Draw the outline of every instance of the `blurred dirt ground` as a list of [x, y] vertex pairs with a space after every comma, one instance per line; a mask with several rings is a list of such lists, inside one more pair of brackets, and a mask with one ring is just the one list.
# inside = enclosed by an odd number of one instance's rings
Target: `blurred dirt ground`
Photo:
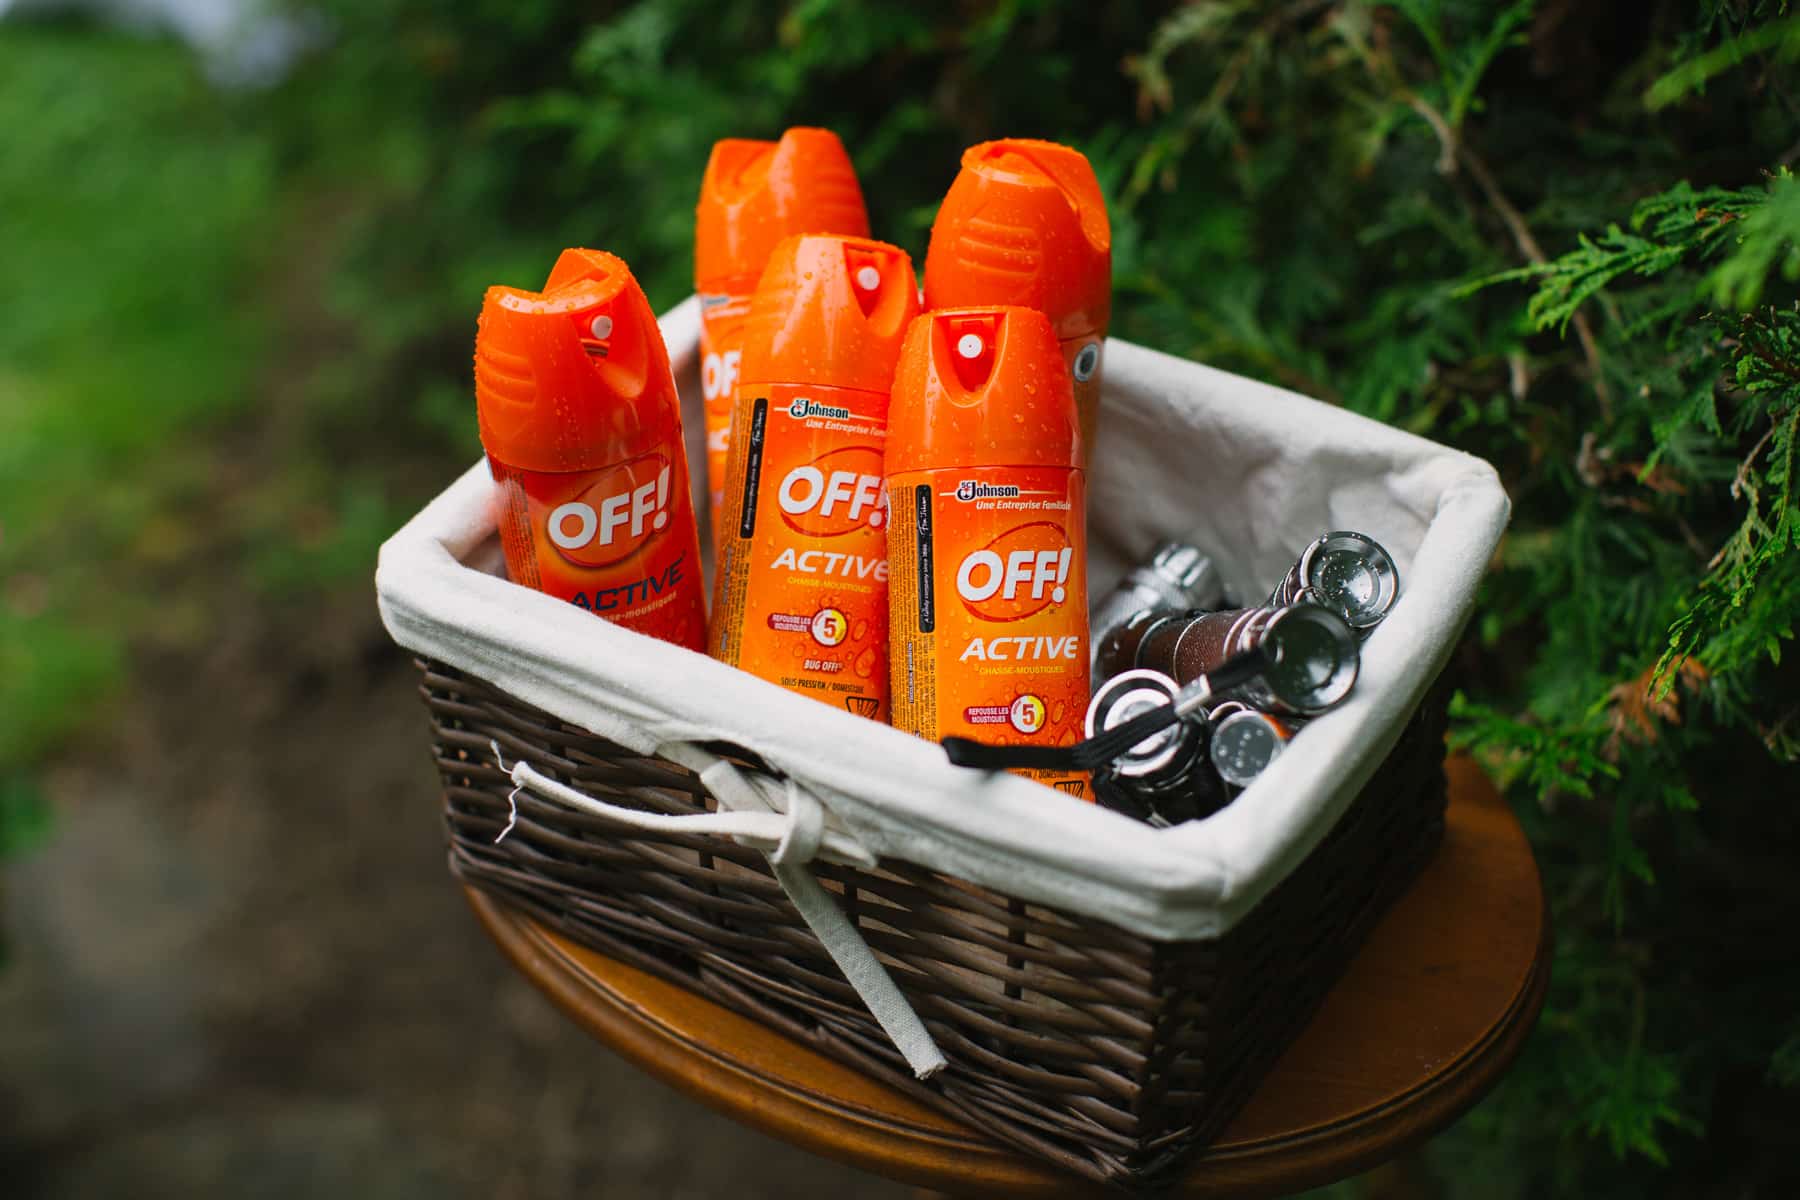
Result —
[[3, 917], [10, 958], [0, 972], [0, 1189], [9, 1200], [91, 1197], [689, 1197], [899, 1197], [911, 1192], [745, 1129], [648, 1078], [585, 1036], [511, 970], [477, 927], [446, 870], [425, 726], [410, 664], [381, 631], [370, 589], [354, 589], [317, 604], [271, 611], [248, 598], [219, 604], [211, 638], [196, 650], [151, 652], [116, 719], [46, 773], [56, 813], [51, 841], [4, 871]]

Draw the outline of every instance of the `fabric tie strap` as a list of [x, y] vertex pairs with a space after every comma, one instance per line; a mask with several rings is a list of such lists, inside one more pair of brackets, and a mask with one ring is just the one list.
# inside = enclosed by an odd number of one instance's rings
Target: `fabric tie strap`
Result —
[[601, 800], [547, 777], [522, 760], [507, 766], [494, 744], [495, 757], [518, 790], [640, 830], [663, 833], [708, 833], [733, 837], [762, 851], [791, 901], [920, 1081], [928, 1079], [948, 1064], [945, 1057], [902, 992], [854, 926], [806, 866], [822, 852], [870, 868], [877, 858], [850, 834], [827, 828], [825, 808], [816, 795], [790, 778], [783, 785], [761, 776], [747, 776], [736, 765], [685, 742], [658, 748], [660, 754], [697, 770], [704, 785], [719, 801], [721, 811], [678, 815], [651, 813]]

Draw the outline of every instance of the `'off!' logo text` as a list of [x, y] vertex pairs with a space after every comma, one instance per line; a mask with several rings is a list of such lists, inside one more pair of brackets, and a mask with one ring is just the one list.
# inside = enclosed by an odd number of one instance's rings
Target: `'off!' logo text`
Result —
[[829, 452], [808, 464], [790, 469], [782, 478], [777, 491], [777, 499], [784, 521], [797, 532], [816, 537], [840, 536], [864, 528], [881, 528], [886, 522], [887, 504], [880, 451], [870, 447], [850, 446]]
[[991, 541], [988, 546], [965, 555], [956, 573], [956, 589], [967, 608], [976, 616], [989, 621], [1015, 621], [1065, 601], [1072, 551], [1060, 526], [1051, 522], [1035, 522], [1014, 528]]
[[741, 350], [732, 350], [721, 353], [706, 354], [702, 364], [703, 398], [708, 401], [730, 398], [738, 378]]
[[545, 534], [561, 556], [578, 566], [601, 567], [624, 561], [669, 524], [670, 465], [659, 453], [638, 458], [599, 473], [576, 497], [553, 508], [545, 522]]

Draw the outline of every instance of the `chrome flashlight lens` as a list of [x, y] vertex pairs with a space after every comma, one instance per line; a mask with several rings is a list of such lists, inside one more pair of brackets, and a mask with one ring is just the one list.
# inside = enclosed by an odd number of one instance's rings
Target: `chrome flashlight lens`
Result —
[[1343, 617], [1321, 605], [1302, 603], [1278, 612], [1270, 621], [1263, 638], [1269, 662], [1262, 679], [1271, 693], [1284, 704], [1301, 713], [1324, 712], [1344, 698], [1354, 684], [1359, 669], [1359, 651], [1356, 636]]
[[1391, 557], [1381, 545], [1365, 535], [1351, 531], [1338, 531], [1325, 534], [1308, 547], [1301, 561], [1299, 575], [1305, 594], [1316, 602], [1342, 614], [1353, 629], [1365, 630], [1379, 623], [1391, 608], [1398, 594], [1398, 571]]
[[1283, 750], [1287, 740], [1271, 718], [1255, 710], [1242, 709], [1232, 713], [1214, 726], [1211, 744], [1212, 761], [1219, 775], [1227, 782], [1240, 787], [1248, 787]]

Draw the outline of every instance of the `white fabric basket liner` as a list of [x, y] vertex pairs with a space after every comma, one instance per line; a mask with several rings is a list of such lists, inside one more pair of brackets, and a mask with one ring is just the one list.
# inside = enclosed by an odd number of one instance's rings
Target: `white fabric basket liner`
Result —
[[[1165, 537], [1191, 541], [1214, 555], [1234, 602], [1260, 603], [1307, 542], [1329, 529], [1357, 529], [1379, 540], [1400, 568], [1400, 597], [1386, 621], [1363, 643], [1360, 675], [1348, 701], [1305, 727], [1287, 750], [1232, 805], [1204, 820], [1160, 830], [1009, 774], [953, 768], [939, 746], [775, 686], [704, 656], [627, 630], [501, 577], [489, 470], [479, 461], [383, 545], [376, 580], [382, 619], [400, 646], [464, 671], [544, 711], [639, 752], [693, 760], [691, 744], [718, 741], [745, 747], [823, 803], [829, 837], [822, 856], [846, 836], [875, 856], [906, 861], [1017, 897], [1100, 919], [1159, 941], [1214, 937], [1228, 930], [1309, 853], [1379, 766], [1444, 663], [1472, 611], [1479, 581], [1506, 524], [1510, 504], [1487, 462], [1281, 389], [1112, 339], [1104, 357], [1105, 386], [1089, 501], [1090, 578], [1096, 599]], [[697, 511], [704, 514], [696, 300], [690, 298], [661, 319], [684, 402]]]

